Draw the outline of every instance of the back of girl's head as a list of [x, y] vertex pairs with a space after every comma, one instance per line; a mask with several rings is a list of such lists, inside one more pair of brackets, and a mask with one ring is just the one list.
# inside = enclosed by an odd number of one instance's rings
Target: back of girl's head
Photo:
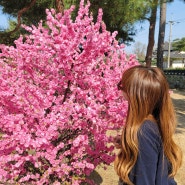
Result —
[[137, 159], [138, 151], [138, 143], [137, 134], [139, 129], [141, 125], [145, 119], [151, 118], [151, 114], [157, 123], [160, 131], [164, 149], [164, 153], [172, 165], [172, 170], [170, 175], [174, 176], [181, 164], [182, 158], [182, 154], [180, 149], [175, 143], [172, 137], [175, 131], [176, 125], [176, 118], [172, 102], [169, 91], [168, 83], [163, 72], [159, 68], [155, 68], [142, 66], [135, 66], [125, 71], [119, 84], [120, 89], [125, 93], [126, 93], [129, 105], [129, 107], [126, 124], [123, 130], [122, 135], [122, 146], [119, 154], [115, 161], [115, 168], [119, 176], [128, 184], [132, 184], [129, 179], [128, 174], [129, 174]]
[[158, 68], [154, 68], [142, 66], [136, 66], [131, 68], [124, 72], [123, 77], [122, 75], [121, 86], [122, 90], [127, 94], [129, 103], [129, 110], [132, 115], [132, 116], [136, 116], [140, 118], [141, 120], [148, 116], [150, 114], [151, 114], [157, 119], [159, 119], [159, 111], [163, 108], [161, 107], [166, 106], [162, 103], [168, 103], [163, 100], [166, 100], [170, 98], [169, 96], [169, 92], [168, 83], [162, 71]]

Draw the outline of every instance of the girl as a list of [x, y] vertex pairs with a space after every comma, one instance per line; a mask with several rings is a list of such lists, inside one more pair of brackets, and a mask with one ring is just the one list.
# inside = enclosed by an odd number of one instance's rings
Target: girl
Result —
[[119, 185], [175, 185], [174, 177], [181, 164], [182, 158], [182, 153], [179, 147], [174, 143], [173, 136], [176, 126], [176, 120], [173, 105], [170, 97], [168, 84], [163, 73], [159, 68], [155, 68], [140, 66], [135, 66], [125, 71], [119, 84], [119, 89], [123, 91], [123, 95], [127, 101], [128, 99], [129, 106], [126, 123], [123, 129], [121, 138], [120, 151], [117, 156], [115, 162], [115, 169], [120, 179]]

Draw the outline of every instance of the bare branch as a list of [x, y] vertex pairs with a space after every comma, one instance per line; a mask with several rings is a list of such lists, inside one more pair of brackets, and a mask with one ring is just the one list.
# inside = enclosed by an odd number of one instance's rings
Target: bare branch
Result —
[[57, 14], [58, 13], [62, 13], [63, 15], [64, 9], [64, 4], [63, 0], [55, 0], [55, 5]]

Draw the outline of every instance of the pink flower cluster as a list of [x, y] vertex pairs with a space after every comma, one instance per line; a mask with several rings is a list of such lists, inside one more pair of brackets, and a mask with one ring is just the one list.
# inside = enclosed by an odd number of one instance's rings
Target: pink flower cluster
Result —
[[137, 62], [134, 57], [127, 58], [123, 50], [123, 46], [118, 44], [115, 38], [116, 34], [108, 32], [102, 20], [102, 12], [100, 9], [97, 22], [93, 22], [93, 18], [89, 13], [89, 1], [86, 5], [81, 1], [79, 11], [75, 21], [72, 21], [71, 16], [74, 7], [65, 11], [64, 15], [56, 14], [54, 10], [47, 10], [47, 21], [44, 25], [41, 21], [38, 26], [24, 27], [31, 34], [20, 37], [15, 43], [16, 47], [0, 45], [0, 160], [0, 182], [18, 183], [47, 184], [60, 184], [69, 183], [74, 185], [79, 183], [87, 177], [100, 163], [109, 164], [114, 160], [113, 147], [107, 144], [111, 140], [106, 134], [107, 130], [113, 130], [121, 127], [127, 110], [127, 104], [122, 99], [117, 89], [117, 85], [125, 68], [137, 64]]

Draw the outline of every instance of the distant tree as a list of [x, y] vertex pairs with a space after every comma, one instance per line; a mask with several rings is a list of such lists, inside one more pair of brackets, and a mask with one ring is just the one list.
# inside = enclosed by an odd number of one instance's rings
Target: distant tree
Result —
[[139, 60], [139, 61], [143, 61], [145, 59], [146, 51], [146, 45], [140, 42], [136, 42], [134, 46], [133, 53], [136, 54], [136, 55]]
[[179, 51], [180, 52], [181, 51], [185, 51], [185, 37], [184, 37], [180, 39], [175, 39], [172, 43], [173, 49]]
[[[134, 26], [134, 23], [138, 21], [143, 20], [145, 16], [148, 12], [148, 9], [144, 0], [136, 0], [138, 1], [132, 0], [126, 0], [128, 1], [122, 0], [113, 1], [111, 0], [105, 0], [103, 1], [98, 1], [101, 2], [98, 7], [102, 7], [104, 11], [103, 19], [107, 26], [107, 29], [111, 31], [112, 32], [116, 30], [118, 31], [117, 39], [122, 38], [123, 42], [127, 44], [131, 41], [133, 41], [133, 36], [137, 35], [136, 34], [136, 30]], [[91, 7], [94, 8], [94, 6]]]
[[[185, 37], [184, 37], [180, 39], [175, 39], [172, 43], [173, 49], [180, 52], [185, 52]], [[183, 58], [182, 57], [182, 62], [184, 65], [185, 68], [185, 59]]]

